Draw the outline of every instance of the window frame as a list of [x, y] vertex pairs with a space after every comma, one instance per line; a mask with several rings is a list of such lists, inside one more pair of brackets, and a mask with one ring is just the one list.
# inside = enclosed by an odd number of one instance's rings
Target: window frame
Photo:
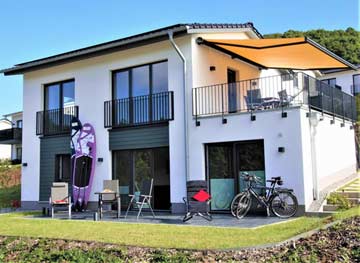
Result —
[[[145, 66], [149, 66], [149, 95], [155, 94], [153, 92], [152, 73], [153, 73], [152, 66], [152, 65], [161, 63], [168, 62], [168, 58], [163, 60], [157, 61], [149, 63], [146, 63], [134, 66], [124, 68], [115, 70], [112, 71], [112, 89], [111, 87], [112, 92], [111, 96], [112, 100], [117, 100], [117, 98], [115, 98], [115, 86], [116, 82], [115, 78], [116, 74], [120, 72], [124, 72], [128, 71], [129, 77], [128, 90], [129, 98], [133, 97], [133, 90], [132, 86], [133, 80], [133, 76], [132, 69], [137, 68]], [[167, 77], [168, 75], [168, 70], [167, 72]]]
[[360, 94], [360, 92], [355, 94], [355, 77], [357, 77], [357, 75], [360, 79], [360, 73], [356, 74], [353, 74], [352, 77], [352, 82], [353, 84], [352, 85], [353, 87], [351, 91], [354, 96], [357, 96], [355, 95]]
[[59, 102], [60, 108], [57, 109], [62, 109], [64, 108], [63, 103], [64, 103], [63, 98], [63, 84], [71, 82], [74, 82], [74, 102], [75, 100], [75, 78], [71, 78], [73, 79], [68, 79], [66, 80], [49, 83], [47, 83], [43, 85], [44, 89], [44, 96], [43, 107], [44, 111], [46, 111], [50, 109], [46, 109], [47, 104], [46, 102], [48, 94], [47, 93], [48, 87], [54, 85], [59, 85]]
[[[55, 157], [55, 167], [54, 182], [64, 182], [71, 183], [71, 154], [56, 154]], [[64, 180], [64, 169], [63, 164], [64, 160], [64, 156], [68, 157], [70, 162], [70, 169], [68, 181], [66, 180]], [[61, 175], [60, 172], [60, 168], [61, 170]]]

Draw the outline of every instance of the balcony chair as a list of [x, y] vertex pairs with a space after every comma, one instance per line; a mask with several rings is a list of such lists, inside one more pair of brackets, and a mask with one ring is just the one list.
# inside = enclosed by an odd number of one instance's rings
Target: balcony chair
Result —
[[117, 218], [119, 218], [121, 214], [121, 202], [119, 190], [119, 181], [117, 180], [104, 180], [103, 183], [103, 190], [99, 195], [98, 209], [100, 218], [102, 218], [103, 214], [103, 206], [106, 205], [111, 205], [116, 204], [117, 206]]
[[[206, 196], [208, 188], [207, 186], [207, 182], [203, 180], [196, 180], [192, 181], [187, 181], [187, 197], [183, 197], [186, 207], [186, 214], [183, 219], [183, 222], [190, 220], [194, 215], [199, 216], [211, 222], [213, 216], [209, 213], [210, 209], [210, 205], [211, 199], [210, 195]], [[197, 196], [201, 192], [204, 196], [202, 198], [198, 198]]]
[[262, 101], [260, 89], [250, 89], [252, 90], [247, 90], [247, 96], [244, 96], [244, 98], [246, 102], [248, 111], [253, 110], [257, 110], [262, 108], [263, 101]]
[[150, 180], [144, 180], [142, 184], [142, 186], [140, 192], [134, 192], [136, 193], [128, 196], [131, 198], [125, 215], [125, 219], [126, 218], [130, 209], [132, 205], [136, 206], [138, 208], [137, 221], [144, 207], [149, 208], [153, 216], [155, 219], [155, 215], [151, 205], [151, 201], [153, 188], [153, 178]]
[[68, 209], [68, 218], [71, 219], [71, 197], [69, 196], [68, 187], [68, 183], [62, 182], [54, 182], [51, 188], [51, 195], [49, 199], [49, 203], [51, 208], [51, 215], [53, 219], [55, 215], [55, 208], [64, 208], [64, 207]]

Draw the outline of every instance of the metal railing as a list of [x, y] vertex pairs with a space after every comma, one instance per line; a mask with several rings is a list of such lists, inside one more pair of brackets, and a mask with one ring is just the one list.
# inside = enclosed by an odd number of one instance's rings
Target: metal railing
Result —
[[20, 128], [10, 128], [8, 129], [0, 130], [0, 144], [3, 141], [8, 141], [12, 140], [21, 141], [22, 137], [22, 129]]
[[306, 104], [311, 108], [340, 117], [350, 120], [356, 120], [356, 114], [355, 101], [354, 97], [337, 89], [332, 87], [327, 84], [304, 73], [293, 73], [246, 80], [233, 83], [226, 83], [194, 88], [192, 93], [193, 109], [193, 115], [196, 118], [203, 116], [225, 115], [240, 112], [252, 112], [274, 109], [283, 110], [287, 108]]
[[43, 111], [36, 112], [36, 134], [39, 135], [47, 136], [51, 135], [70, 134], [71, 130], [71, 122], [73, 117], [78, 117], [78, 106], [68, 106], [63, 108]]
[[173, 98], [173, 94], [172, 90], [167, 92], [157, 93], [149, 95], [140, 96], [108, 101], [104, 101], [104, 124], [105, 128], [134, 126], [145, 125], [167, 122], [174, 119], [173, 105], [174, 107]]

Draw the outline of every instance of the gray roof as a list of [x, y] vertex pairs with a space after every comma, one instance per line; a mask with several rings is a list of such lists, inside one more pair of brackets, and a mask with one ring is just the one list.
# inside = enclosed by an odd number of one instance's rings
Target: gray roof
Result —
[[214, 23], [209, 24], [205, 23], [177, 24], [162, 28], [127, 37], [79, 49], [40, 59], [18, 64], [10, 68], [0, 70], [0, 73], [4, 73], [4, 75], [14, 75], [47, 67], [66, 63], [95, 56], [101, 55], [126, 49], [134, 47], [148, 44], [167, 39], [169, 30], [173, 31], [174, 37], [186, 34], [188, 29], [227, 29], [250, 28], [260, 39], [262, 36], [250, 21], [247, 23], [240, 24], [238, 23], [234, 24]]

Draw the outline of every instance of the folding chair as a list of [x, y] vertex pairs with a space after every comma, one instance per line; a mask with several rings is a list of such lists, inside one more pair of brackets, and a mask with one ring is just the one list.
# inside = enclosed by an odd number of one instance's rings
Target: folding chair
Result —
[[68, 189], [68, 183], [64, 182], [54, 182], [51, 188], [51, 195], [49, 199], [49, 203], [51, 208], [51, 215], [53, 219], [55, 215], [55, 208], [62, 207], [67, 207], [68, 211], [68, 218], [71, 219], [71, 197], [69, 196]]
[[183, 223], [191, 219], [194, 215], [199, 216], [211, 222], [212, 218], [212, 217], [210, 213], [209, 214], [210, 207], [209, 207], [211, 200], [210, 194], [209, 196], [208, 194], [208, 198], [204, 198], [204, 200], [199, 201], [194, 198], [200, 191], [204, 191], [205, 193], [203, 194], [207, 194], [207, 188], [207, 182], [203, 180], [196, 180], [192, 181], [188, 181], [187, 184], [187, 197], [184, 197], [183, 199], [185, 203], [187, 210], [186, 214], [183, 219]]
[[132, 205], [136, 205], [136, 206], [139, 210], [137, 216], [137, 221], [144, 207], [149, 208], [154, 218], [155, 218], [155, 215], [151, 205], [151, 201], [153, 188], [153, 179], [149, 180], [145, 180], [143, 181], [141, 189], [139, 193], [136, 193], [128, 196], [131, 198], [125, 215], [125, 219], [126, 218], [130, 209]]

